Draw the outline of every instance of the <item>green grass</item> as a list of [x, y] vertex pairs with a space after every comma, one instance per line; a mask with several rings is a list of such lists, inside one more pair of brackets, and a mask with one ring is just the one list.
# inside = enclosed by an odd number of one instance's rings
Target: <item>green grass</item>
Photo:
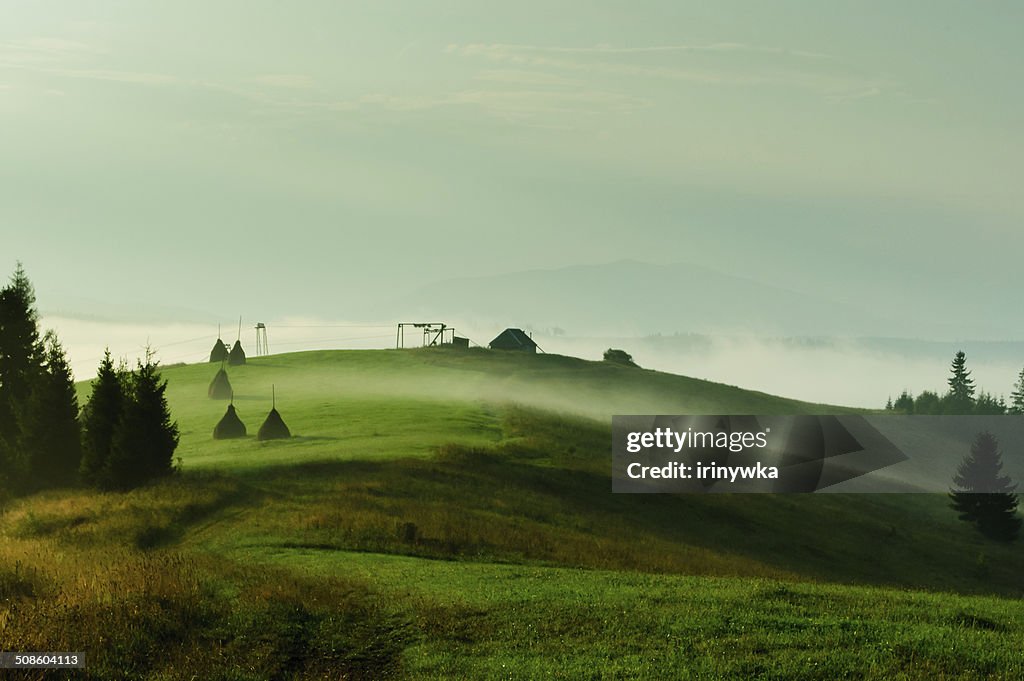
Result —
[[269, 562], [326, 579], [341, 575], [364, 580], [402, 605], [396, 610], [416, 624], [418, 639], [402, 655], [406, 670], [417, 678], [746, 678], [827, 679], [850, 678], [1015, 678], [1024, 675], [1024, 660], [1018, 652], [1024, 641], [1024, 605], [1021, 601], [749, 579], [670, 576], [588, 570], [466, 564], [373, 555], [306, 550], [267, 554]]
[[180, 475], [122, 495], [82, 490], [50, 491], [10, 502], [0, 517], [0, 640], [8, 650], [88, 650], [91, 678], [221, 679], [360, 678], [1012, 678], [1021, 676], [1024, 552], [984, 541], [952, 513], [942, 495], [615, 495], [610, 492], [609, 414], [635, 412], [807, 413], [837, 410], [691, 379], [556, 356], [428, 351], [311, 352], [262, 358], [229, 370], [241, 416], [253, 434], [270, 406], [269, 385], [276, 385], [280, 411], [297, 437], [288, 442], [212, 441], [211, 432], [226, 405], [204, 397], [215, 366], [168, 367], [169, 398], [182, 432]]
[[[227, 368], [240, 416], [253, 436], [271, 406], [271, 386], [275, 386], [279, 410], [300, 442], [287, 444], [303, 451], [279, 455], [268, 446], [257, 455], [246, 456], [252, 449], [245, 443], [212, 441], [211, 433], [227, 404], [206, 398], [206, 390], [218, 367], [208, 364], [168, 367], [163, 372], [169, 382], [168, 399], [183, 430], [178, 454], [191, 466], [247, 466], [254, 462], [282, 463], [325, 456], [332, 458], [372, 458], [378, 456], [422, 455], [443, 443], [488, 444], [497, 440], [493, 406], [515, 403], [606, 420], [616, 413], [833, 413], [843, 408], [805, 403], [686, 377], [555, 355], [425, 349], [413, 351], [317, 351], [250, 359], [246, 365]], [[87, 384], [80, 384], [82, 400], [87, 399]]]

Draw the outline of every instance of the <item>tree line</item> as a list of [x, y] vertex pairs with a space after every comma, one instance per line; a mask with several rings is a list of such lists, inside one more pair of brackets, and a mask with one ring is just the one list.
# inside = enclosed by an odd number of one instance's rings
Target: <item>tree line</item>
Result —
[[[978, 434], [953, 477], [953, 488], [950, 492], [951, 506], [963, 521], [972, 523], [986, 537], [999, 541], [1014, 541], [1019, 534], [1022, 522], [1017, 514], [1018, 500], [1015, 483], [1003, 471], [1002, 455], [997, 438], [992, 433], [985, 431]], [[887, 411], [905, 414], [932, 415], [1024, 415], [1024, 369], [1020, 372], [1008, 404], [1001, 395], [998, 399], [983, 391], [976, 393], [975, 384], [967, 367], [965, 353], [959, 350], [952, 359], [947, 393], [941, 396], [931, 391], [923, 391], [916, 399], [906, 390], [895, 401], [889, 400], [886, 406]]]
[[0, 492], [16, 493], [84, 483], [106, 489], [127, 489], [173, 472], [173, 454], [178, 442], [178, 425], [172, 421], [165, 395], [166, 387], [151, 351], [130, 371], [124, 361], [116, 366], [107, 350], [87, 402], [80, 410], [73, 376], [64, 350], [53, 330], [40, 333], [34, 288], [19, 262], [9, 284], [0, 290]]
[[895, 401], [889, 398], [885, 410], [903, 414], [942, 415], [985, 415], [1024, 414], [1024, 369], [1019, 373], [1008, 403], [1004, 396], [997, 397], [983, 390], [977, 392], [974, 381], [966, 365], [966, 354], [962, 351], [958, 351], [952, 360], [947, 392], [941, 396], [938, 392], [924, 390], [916, 398], [907, 390], [902, 391]]

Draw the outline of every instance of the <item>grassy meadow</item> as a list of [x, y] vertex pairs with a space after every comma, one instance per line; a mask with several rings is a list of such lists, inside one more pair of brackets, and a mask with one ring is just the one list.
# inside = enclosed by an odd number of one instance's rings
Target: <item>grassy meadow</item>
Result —
[[[88, 668], [78, 677], [104, 679], [560, 678], [993, 679], [1024, 677], [1024, 550], [985, 541], [950, 511], [942, 495], [612, 495], [609, 415], [616, 413], [834, 413], [840, 410], [667, 374], [558, 356], [428, 349], [413, 351], [322, 351], [269, 356], [229, 369], [237, 409], [251, 437], [215, 442], [210, 435], [227, 404], [205, 397], [216, 367], [209, 364], [165, 367], [171, 409], [181, 428], [179, 472], [170, 479], [123, 494], [71, 488], [8, 500], [0, 513], [0, 648], [7, 650], [73, 650], [86, 652]], [[273, 384], [279, 409], [295, 438], [259, 444], [254, 436], [270, 405]], [[50, 678], [40, 671], [10, 678]]]

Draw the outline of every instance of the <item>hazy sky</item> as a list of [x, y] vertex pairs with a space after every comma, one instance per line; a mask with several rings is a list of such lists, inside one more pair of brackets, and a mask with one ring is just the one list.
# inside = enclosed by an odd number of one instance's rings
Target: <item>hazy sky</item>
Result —
[[2, 0], [0, 18], [0, 276], [22, 259], [42, 298], [137, 302], [232, 311], [265, 303], [268, 316], [294, 312], [343, 318], [352, 298], [446, 278], [633, 258], [660, 263], [687, 261], [828, 295], [909, 304], [959, 288], [990, 293], [993, 309], [1018, 309], [1024, 210], [1022, 154], [1024, 5], [1017, 2], [514, 2], [171, 2]]

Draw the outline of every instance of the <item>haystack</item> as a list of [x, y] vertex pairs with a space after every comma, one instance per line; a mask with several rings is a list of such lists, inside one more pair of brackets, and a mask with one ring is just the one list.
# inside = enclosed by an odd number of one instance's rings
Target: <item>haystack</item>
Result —
[[237, 339], [231, 350], [228, 357], [228, 364], [233, 366], [240, 365], [244, 365], [246, 362], [246, 356], [241, 345], [240, 340]]
[[228, 407], [226, 412], [222, 418], [215, 427], [213, 433], [214, 439], [223, 439], [244, 438], [248, 434], [245, 426], [238, 416], [232, 402]]
[[290, 438], [291, 434], [289, 429], [276, 409], [276, 389], [272, 394], [272, 408], [258, 432], [257, 440], [284, 439]]
[[257, 436], [258, 440], [285, 439], [292, 437], [290, 431], [277, 410], [274, 407], [269, 413], [259, 430]]
[[227, 360], [229, 356], [229, 352], [226, 346], [219, 337], [211, 350], [209, 362], [212, 363], [219, 363]]
[[212, 399], [232, 399], [233, 391], [226, 371], [222, 366], [217, 373], [211, 382], [208, 389], [208, 397]]

